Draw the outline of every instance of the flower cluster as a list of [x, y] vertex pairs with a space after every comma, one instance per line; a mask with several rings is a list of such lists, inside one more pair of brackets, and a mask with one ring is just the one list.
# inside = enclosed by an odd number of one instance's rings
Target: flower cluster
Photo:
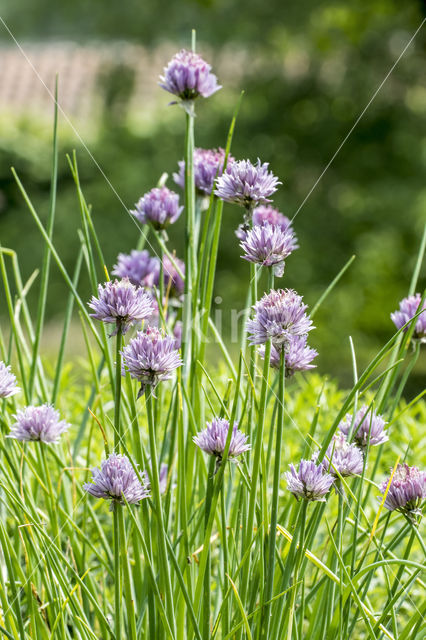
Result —
[[[344, 434], [338, 431], [333, 437], [333, 441], [328, 447], [321, 463], [324, 469], [332, 475], [339, 475], [343, 477], [358, 475], [362, 473], [364, 462], [364, 458], [360, 449], [354, 444], [348, 442]], [[319, 452], [315, 452], [312, 458], [316, 463], [318, 458]]]
[[160, 260], [156, 257], [152, 257], [147, 250], [138, 251], [133, 249], [130, 254], [120, 253], [117, 258], [117, 263], [113, 269], [112, 274], [120, 278], [128, 278], [130, 282], [136, 286], [140, 286], [150, 288], [158, 282], [160, 267]]
[[130, 460], [124, 455], [113, 453], [101, 463], [101, 468], [92, 468], [92, 482], [83, 484], [83, 489], [96, 498], [101, 498], [107, 500], [111, 500], [110, 510], [112, 510], [116, 504], [136, 504], [150, 495], [147, 473], [143, 472], [140, 474], [142, 481], [141, 483]]
[[221, 87], [217, 82], [217, 78], [211, 71], [211, 65], [204, 61], [202, 57], [195, 53], [183, 49], [175, 55], [164, 69], [164, 75], [160, 77], [160, 86], [167, 91], [178, 97], [184, 102], [191, 101], [200, 96], [206, 98], [218, 91]]
[[161, 331], [154, 327], [149, 327], [144, 331], [138, 332], [137, 334], [121, 352], [123, 359], [123, 375], [128, 371], [131, 377], [141, 382], [141, 385], [138, 397], [144, 394], [147, 387], [149, 386], [153, 388], [161, 381], [170, 379], [173, 371], [182, 365], [181, 357], [176, 347], [174, 337], [166, 335]]
[[[194, 179], [196, 191], [200, 196], [210, 195], [213, 189], [215, 179], [222, 175], [225, 158], [225, 150], [221, 148], [217, 149], [209, 149], [195, 148], [193, 157]], [[178, 162], [179, 171], [173, 174], [173, 178], [176, 184], [184, 190], [185, 184], [185, 161], [182, 160]], [[228, 166], [235, 160], [229, 155], [227, 161]]]
[[260, 225], [267, 224], [278, 226], [282, 231], [286, 231], [291, 225], [290, 219], [283, 214], [277, 209], [269, 205], [260, 205], [254, 209], [252, 216], [252, 225]]
[[[316, 367], [312, 362], [318, 353], [315, 349], [311, 348], [307, 345], [307, 335], [293, 335], [289, 337], [288, 341], [283, 344], [285, 373], [286, 377], [290, 377], [298, 372], [306, 371]], [[280, 369], [280, 351], [272, 344], [270, 356], [270, 366], [276, 369]], [[261, 345], [258, 350], [260, 356], [263, 360], [265, 356], [265, 345]]]
[[363, 405], [356, 413], [354, 417], [352, 414], [346, 414], [345, 418], [339, 424], [339, 429], [346, 437], [352, 432], [352, 437], [356, 444], [362, 448], [369, 446], [382, 444], [389, 439], [385, 427], [386, 423], [383, 417], [368, 409], [367, 405]]
[[[193, 439], [194, 443], [205, 452], [217, 458], [217, 466], [219, 466], [223, 456], [230, 427], [229, 421], [223, 418], [216, 418], [206, 425], [206, 429], [198, 433]], [[248, 437], [238, 429], [238, 422], [234, 422], [228, 455], [229, 459], [235, 461], [235, 459], [246, 451], [250, 449], [250, 445], [247, 442]]]
[[[420, 310], [421, 297], [419, 293], [416, 294], [403, 299], [400, 303], [398, 310], [391, 314], [391, 318], [398, 330], [400, 329], [414, 317]], [[413, 338], [422, 342], [426, 342], [426, 301], [424, 301], [422, 307], [422, 311], [418, 316], [415, 323]], [[408, 327], [403, 331], [407, 331]]]
[[[426, 497], [426, 472], [420, 470], [416, 467], [411, 467], [406, 464], [399, 464], [391, 480], [384, 504], [389, 511], [398, 510], [408, 515], [414, 516], [419, 513], [420, 506]], [[380, 490], [383, 495], [388, 488], [390, 477], [381, 484]]]
[[150, 223], [154, 229], [159, 230], [165, 229], [168, 225], [175, 222], [179, 217], [183, 209], [179, 204], [179, 195], [164, 186], [158, 188], [154, 188], [139, 199], [135, 206], [135, 209], [130, 211], [142, 224], [146, 224]]
[[7, 437], [13, 438], [22, 441], [40, 441], [46, 443], [54, 443], [58, 442], [60, 435], [68, 430], [70, 426], [66, 421], [60, 419], [60, 414], [54, 407], [48, 404], [38, 406], [28, 406], [22, 410], [19, 410], [14, 417], [16, 421]]
[[325, 501], [325, 496], [329, 491], [334, 481], [334, 477], [324, 469], [323, 465], [318, 465], [312, 460], [306, 460], [302, 459], [297, 470], [292, 463], [290, 466], [290, 471], [284, 474], [287, 481], [287, 489], [298, 499], [303, 499], [309, 501]]
[[251, 212], [256, 206], [270, 202], [270, 196], [276, 191], [279, 184], [281, 184], [278, 179], [272, 172], [268, 171], [269, 163], [263, 163], [263, 165], [258, 158], [257, 164], [253, 165], [249, 160], [236, 161], [227, 166], [226, 171], [217, 179], [215, 194], [224, 201], [241, 205]]
[[3, 361], [0, 361], [0, 398], [5, 398], [10, 397], [14, 395], [20, 391], [20, 389], [17, 385], [16, 377], [11, 371], [10, 365], [7, 366]]
[[282, 230], [278, 225], [273, 225], [267, 223], [260, 225], [255, 225], [246, 234], [239, 244], [246, 253], [242, 256], [245, 260], [268, 267], [273, 267], [276, 276], [281, 277], [284, 272], [284, 261], [297, 247], [297, 243], [294, 235], [291, 229]]
[[313, 329], [312, 322], [306, 313], [307, 305], [303, 304], [302, 299], [294, 290], [289, 289], [272, 290], [253, 306], [254, 314], [253, 318], [248, 320], [247, 327], [251, 345], [265, 344], [269, 339], [278, 351], [294, 336], [303, 336]]

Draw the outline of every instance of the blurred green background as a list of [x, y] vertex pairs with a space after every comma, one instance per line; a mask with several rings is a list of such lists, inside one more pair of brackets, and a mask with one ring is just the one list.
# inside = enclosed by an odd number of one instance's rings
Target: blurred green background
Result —
[[[76, 148], [84, 193], [90, 205], [110, 269], [118, 253], [136, 247], [137, 230], [126, 210], [167, 171], [171, 175], [183, 153], [184, 119], [181, 109], [167, 105], [171, 97], [156, 86], [157, 78], [175, 49], [190, 45], [190, 28], [197, 29], [198, 51], [211, 62], [224, 88], [210, 99], [197, 103], [196, 145], [206, 147], [224, 145], [231, 116], [241, 90], [245, 90], [232, 148], [234, 157], [266, 160], [283, 182], [274, 203], [293, 220], [301, 248], [289, 258], [282, 286], [295, 287], [312, 306], [345, 262], [355, 253], [355, 261], [316, 316], [311, 342], [319, 350], [318, 367], [348, 384], [351, 380], [351, 361], [348, 336], [353, 338], [360, 368], [394, 331], [389, 316], [407, 292], [426, 217], [425, 144], [424, 28], [419, 32], [326, 172], [307, 198], [335, 152], [423, 20], [426, 11], [420, 0], [320, 1], [199, 0], [107, 3], [103, 0], [64, 0], [54, 6], [50, 0], [22, 0], [18, 3], [0, 1], [0, 15], [50, 89], [55, 71], [59, 72], [59, 100], [73, 126], [61, 114], [59, 133], [60, 161], [55, 241], [67, 267], [72, 270], [76, 255], [79, 214], [77, 198], [65, 155]], [[16, 249], [26, 278], [39, 266], [44, 247], [10, 173], [10, 165], [15, 166], [43, 220], [48, 210], [53, 106], [40, 81], [4, 26], [0, 22], [0, 42], [2, 58], [0, 100], [0, 244]], [[229, 329], [229, 309], [244, 307], [249, 267], [242, 259], [234, 231], [241, 219], [241, 210], [226, 204], [216, 288], [224, 324]], [[66, 296], [62, 280], [54, 266], [48, 308], [51, 322], [62, 319]], [[413, 373], [411, 392], [423, 387], [426, 364], [424, 354]], [[171, 245], [183, 254], [183, 230], [180, 222], [169, 232]], [[33, 304], [37, 302], [37, 280], [29, 294]], [[89, 294], [85, 275], [80, 287]], [[425, 287], [424, 269], [418, 290]]]

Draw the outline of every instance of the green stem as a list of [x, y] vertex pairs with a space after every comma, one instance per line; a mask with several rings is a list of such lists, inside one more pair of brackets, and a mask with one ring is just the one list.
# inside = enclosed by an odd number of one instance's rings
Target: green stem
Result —
[[168, 558], [167, 553], [166, 538], [161, 500], [159, 481], [157, 450], [153, 415], [152, 392], [149, 388], [146, 394], [146, 406], [148, 419], [149, 439], [151, 459], [151, 475], [150, 479], [158, 526], [158, 542], [160, 573], [165, 584], [166, 608], [169, 623], [175, 636], [176, 630], [173, 603], [173, 598]]
[[125, 597], [127, 612], [128, 631], [130, 640], [136, 640], [137, 636], [136, 628], [135, 609], [134, 601], [132, 593], [132, 586], [126, 537], [124, 518], [124, 514], [122, 506], [117, 504], [115, 508], [117, 515], [119, 530], [120, 556], [120, 561], [123, 568], [123, 578]]
[[55, 492], [54, 494], [49, 468], [47, 464], [45, 448], [45, 443], [39, 442], [38, 450], [40, 454], [40, 459], [43, 471], [43, 476], [47, 482], [49, 493], [50, 517], [52, 522], [53, 536], [56, 540], [59, 534], [59, 530], [57, 516], [57, 510], [55, 502]]
[[[271, 520], [269, 536], [269, 543], [267, 573], [264, 601], [267, 602], [271, 600], [272, 596], [275, 564], [276, 533], [278, 517], [278, 510], [281, 458], [282, 438], [284, 422], [284, 404], [285, 382], [285, 360], [284, 349], [282, 349], [280, 356], [279, 384], [277, 401], [278, 405], [278, 412], [275, 453], [272, 502], [271, 511]], [[271, 605], [267, 605], [264, 612], [265, 617], [264, 632], [264, 637], [268, 638]]]
[[[210, 636], [210, 610], [211, 572], [211, 555], [209, 550], [208, 554], [204, 576], [203, 609], [203, 621], [202, 634], [203, 640], [209, 640]], [[206, 533], [209, 519], [213, 489], [216, 460], [215, 456], [211, 456], [208, 472], [206, 496], [205, 509], [205, 520], [204, 533]]]
[[299, 541], [299, 546], [296, 558], [294, 572], [293, 585], [290, 608], [289, 620], [287, 632], [287, 640], [291, 640], [296, 598], [298, 590], [297, 584], [300, 566], [302, 560], [304, 555], [305, 536], [306, 518], [308, 500], [304, 500], [302, 504], [301, 515], [301, 523]]
[[183, 313], [182, 352], [184, 361], [183, 380], [188, 380], [191, 362], [186, 356], [191, 353], [192, 302], [192, 284], [194, 276], [195, 262], [194, 230], [195, 222], [195, 188], [193, 166], [194, 140], [194, 115], [187, 112], [186, 117], [185, 158], [185, 248], [185, 291]]
[[114, 604], [115, 608], [114, 629], [116, 639], [123, 637], [121, 635], [121, 618], [122, 614], [121, 605], [121, 567], [120, 544], [120, 535], [118, 509], [121, 507], [113, 502], [113, 532], [114, 554]]
[[120, 448], [121, 435], [120, 414], [121, 392], [121, 379], [122, 375], [121, 368], [121, 359], [122, 337], [122, 328], [119, 326], [116, 337], [116, 353], [115, 386], [114, 416], [114, 449], [117, 454]]

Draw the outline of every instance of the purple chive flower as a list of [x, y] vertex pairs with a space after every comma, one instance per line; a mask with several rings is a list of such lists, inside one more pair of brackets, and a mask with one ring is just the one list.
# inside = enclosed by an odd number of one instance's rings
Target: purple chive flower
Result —
[[252, 221], [253, 225], [262, 225], [266, 223], [273, 225], [279, 226], [282, 231], [286, 231], [291, 226], [291, 222], [289, 218], [284, 215], [277, 209], [271, 206], [267, 205], [260, 205], [254, 209], [252, 217]]
[[38, 406], [29, 406], [19, 411], [13, 416], [16, 421], [7, 437], [13, 438], [22, 441], [40, 441], [46, 443], [54, 443], [58, 442], [60, 435], [68, 430], [70, 426], [65, 420], [61, 420], [59, 412], [52, 406], [48, 404]]
[[[416, 467], [411, 467], [406, 463], [398, 465], [391, 482], [384, 504], [389, 511], [398, 510], [409, 515], [420, 514], [420, 508], [423, 501], [426, 497], [426, 471], [421, 471]], [[384, 494], [387, 488], [389, 481], [389, 477], [380, 486], [381, 493]]]
[[[416, 294], [403, 299], [399, 305], [399, 310], [398, 310], [391, 314], [391, 319], [398, 330], [413, 318], [420, 310], [421, 295], [417, 293]], [[417, 316], [413, 337], [423, 343], [426, 343], [426, 301], [423, 301], [422, 312], [418, 317]], [[408, 327], [403, 331], [407, 331]]]
[[372, 446], [381, 444], [389, 440], [386, 430], [384, 428], [386, 423], [383, 417], [368, 409], [367, 405], [363, 405], [357, 412], [354, 419], [352, 414], [347, 414], [340, 423], [338, 429], [347, 437], [352, 429], [353, 438], [358, 446], [362, 448], [367, 447], [368, 443]]
[[222, 87], [217, 84], [217, 78], [211, 71], [211, 66], [206, 62], [196, 53], [182, 49], [179, 53], [175, 54], [164, 70], [164, 75], [160, 77], [160, 81], [159, 85], [164, 89], [180, 98], [184, 102], [193, 100], [200, 96], [206, 98], [212, 95]]
[[149, 327], [144, 331], [138, 332], [135, 338], [133, 338], [121, 353], [123, 358], [123, 376], [128, 370], [131, 377], [141, 381], [141, 386], [138, 397], [144, 394], [147, 386], [155, 387], [159, 382], [170, 379], [173, 371], [182, 365], [182, 361], [179, 353], [175, 346], [175, 338], [167, 335], [155, 327]]
[[96, 319], [108, 323], [116, 324], [116, 327], [111, 336], [116, 335], [119, 329], [124, 335], [132, 325], [150, 316], [154, 310], [152, 299], [150, 295], [142, 289], [137, 287], [130, 282], [128, 278], [124, 278], [120, 281], [116, 280], [107, 282], [104, 286], [98, 284], [98, 298], [93, 296], [88, 306], [96, 312], [89, 315]]
[[[183, 261], [174, 256], [173, 258], [174, 262], [166, 255], [164, 255], [163, 260], [164, 291], [173, 297], [178, 298], [184, 293], [184, 281], [175, 266], [177, 266], [182, 274], [185, 275], [185, 265]], [[154, 284], [158, 285], [159, 281], [159, 275]]]
[[183, 209], [179, 204], [179, 195], [164, 186], [159, 188], [154, 188], [143, 196], [135, 205], [136, 209], [129, 212], [136, 217], [142, 224], [150, 224], [157, 230], [165, 229], [170, 224], [175, 222], [179, 217]]
[[251, 262], [260, 264], [266, 267], [273, 267], [276, 276], [281, 277], [284, 272], [284, 261], [297, 247], [295, 236], [291, 230], [282, 231], [280, 227], [266, 223], [263, 225], [256, 225], [246, 233], [244, 239], [240, 241], [240, 245], [245, 252], [243, 259]]
[[[221, 148], [217, 149], [209, 149], [195, 148], [193, 161], [194, 165], [194, 176], [195, 188], [200, 196], [210, 195], [213, 189], [215, 178], [222, 175], [225, 156], [225, 150]], [[173, 174], [173, 179], [183, 190], [185, 185], [185, 160], [178, 161], [179, 171]], [[227, 164], [229, 165], [235, 160], [229, 155]]]
[[[344, 477], [361, 474], [363, 470], [364, 458], [360, 449], [354, 444], [348, 442], [343, 433], [336, 432], [331, 443], [328, 447], [321, 463], [324, 469], [332, 475], [337, 475], [336, 472]], [[318, 452], [315, 452], [312, 458], [317, 464]]]
[[17, 385], [16, 377], [11, 371], [10, 365], [7, 366], [3, 361], [0, 361], [0, 398], [5, 398], [10, 397], [14, 395], [20, 391], [20, 389]]
[[119, 455], [113, 452], [107, 459], [101, 462], [101, 468], [92, 468], [92, 482], [83, 484], [83, 489], [95, 497], [111, 500], [110, 510], [112, 510], [116, 504], [125, 504], [123, 497], [130, 504], [137, 504], [143, 499], [149, 496], [148, 479], [145, 471], [141, 473], [142, 484], [140, 481], [130, 460], [124, 455]]
[[270, 196], [277, 190], [277, 186], [281, 184], [272, 172], [268, 171], [268, 163], [261, 164], [259, 158], [257, 164], [253, 165], [249, 160], [237, 161], [232, 163], [227, 167], [225, 172], [217, 179], [215, 194], [224, 201], [238, 204], [244, 207], [249, 211], [260, 204], [270, 202]]
[[[221, 418], [215, 418], [209, 423], [207, 423], [207, 428], [193, 437], [193, 442], [202, 450], [212, 456], [216, 456], [217, 460], [217, 467], [220, 465], [225, 448], [230, 425], [228, 420]], [[235, 461], [235, 458], [251, 448], [247, 441], [248, 437], [238, 429], [238, 422], [234, 422], [233, 430], [228, 455], [230, 460]]]
[[147, 250], [140, 251], [132, 250], [130, 254], [119, 253], [117, 263], [113, 269], [112, 274], [120, 278], [128, 278], [131, 283], [136, 286], [148, 287], [152, 287], [158, 277], [160, 266], [160, 260], [156, 257], [152, 257]]
[[334, 477], [324, 469], [322, 465], [317, 465], [314, 461], [301, 459], [298, 470], [291, 463], [289, 472], [285, 472], [285, 476], [287, 481], [287, 489], [298, 499], [304, 499], [310, 501], [325, 501], [325, 496], [328, 492], [334, 481]]
[[265, 344], [269, 338], [278, 350], [294, 336], [302, 336], [308, 333], [313, 327], [312, 322], [305, 312], [307, 305], [302, 303], [302, 297], [290, 289], [284, 290], [272, 290], [253, 306], [254, 314], [253, 318], [248, 321], [246, 327], [252, 345]]
[[173, 330], [173, 335], [175, 339], [175, 346], [176, 350], [181, 348], [182, 340], [182, 336], [183, 324], [182, 322], [178, 320], [175, 324]]
[[[314, 369], [316, 365], [311, 364], [312, 360], [318, 355], [317, 351], [307, 345], [307, 336], [290, 336], [288, 342], [284, 343], [285, 361], [285, 373], [286, 377], [290, 377], [298, 372]], [[270, 366], [277, 369], [280, 369], [280, 351], [272, 344], [270, 358]], [[259, 355], [264, 359], [265, 353], [265, 345], [261, 345], [258, 350]]]

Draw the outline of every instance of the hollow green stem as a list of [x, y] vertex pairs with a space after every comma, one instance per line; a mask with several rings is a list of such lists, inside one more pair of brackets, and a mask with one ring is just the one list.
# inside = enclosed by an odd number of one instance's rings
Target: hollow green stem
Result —
[[123, 506], [116, 504], [115, 509], [117, 515], [119, 531], [120, 561], [122, 567], [123, 573], [124, 594], [126, 603], [127, 615], [128, 631], [130, 640], [136, 640], [137, 636], [136, 628], [135, 607], [132, 591], [132, 586], [130, 570], [126, 537]]
[[117, 454], [120, 448], [121, 433], [120, 416], [121, 392], [121, 359], [122, 337], [122, 330], [119, 326], [116, 337], [116, 349], [115, 388], [114, 411], [114, 449]]

